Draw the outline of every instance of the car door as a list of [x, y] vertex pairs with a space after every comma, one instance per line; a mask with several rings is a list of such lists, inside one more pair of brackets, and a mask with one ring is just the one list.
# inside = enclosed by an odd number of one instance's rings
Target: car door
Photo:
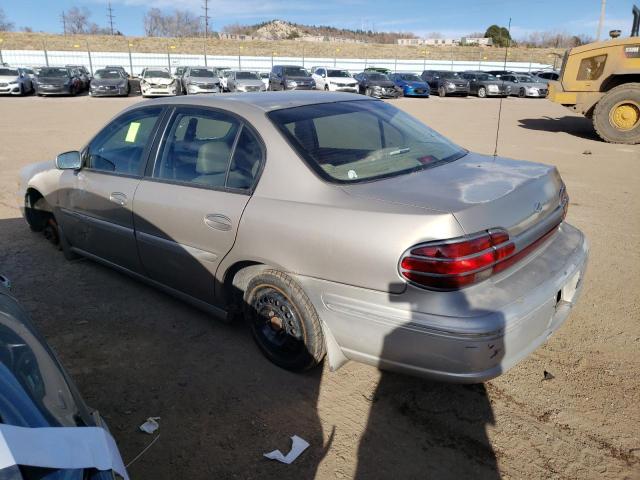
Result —
[[460, 75], [463, 79], [468, 80], [469, 84], [469, 92], [475, 94], [477, 94], [478, 88], [478, 82], [476, 76], [473, 74], [464, 73]]
[[173, 111], [162, 139], [157, 141], [154, 164], [149, 170], [136, 191], [134, 207], [136, 232], [140, 257], [145, 270], [153, 280], [205, 302], [214, 304], [215, 274], [220, 262], [233, 245], [242, 213], [248, 201], [258, 175], [263, 156], [264, 149], [255, 132], [238, 118], [227, 112], [211, 108], [180, 106]]
[[133, 205], [135, 191], [139, 184], [156, 127], [163, 112], [163, 106], [153, 106], [133, 110], [122, 115], [111, 122], [94, 138], [82, 152], [84, 166], [79, 170], [66, 170], [62, 172], [58, 194], [59, 212], [57, 216], [66, 237], [71, 245], [93, 255], [138, 273], [142, 271], [138, 256], [134, 232]]

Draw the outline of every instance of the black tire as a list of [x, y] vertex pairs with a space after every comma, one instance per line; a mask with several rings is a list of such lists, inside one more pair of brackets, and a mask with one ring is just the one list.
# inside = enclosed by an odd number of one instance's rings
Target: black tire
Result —
[[324, 89], [325, 91], [329, 91], [329, 88], [327, 84], [325, 84]]
[[25, 94], [25, 92], [23, 84], [20, 84], [19, 91], [19, 96], [24, 96]]
[[244, 294], [244, 316], [250, 327], [256, 343], [265, 356], [275, 364], [287, 370], [300, 371], [311, 369], [320, 363], [326, 354], [325, 340], [320, 320], [315, 309], [302, 289], [291, 277], [277, 270], [267, 269], [259, 273], [250, 280]]
[[624, 103], [628, 105], [635, 110], [636, 115], [640, 114], [640, 83], [627, 83], [616, 87], [606, 93], [602, 99], [596, 104], [592, 119], [594, 128], [599, 136], [605, 141], [610, 143], [629, 144], [636, 144], [640, 143], [640, 121], [636, 121], [635, 125], [631, 128], [626, 130], [622, 130], [613, 125], [611, 117], [614, 109]]
[[70, 96], [75, 97], [77, 93], [76, 88], [73, 86], [71, 86], [70, 89]]
[[478, 88], [477, 95], [480, 98], [486, 98], [487, 94], [486, 93], [486, 88], [482, 86]]
[[51, 217], [51, 213], [41, 210], [35, 209], [35, 205], [39, 200], [43, 198], [39, 193], [28, 192], [25, 196], [24, 206], [25, 218], [31, 230], [35, 232], [42, 232], [45, 228], [50, 217]]
[[520, 88], [519, 93], [518, 91], [518, 96], [521, 98], [525, 98], [526, 95], [525, 90], [524, 88]]
[[444, 87], [445, 86], [439, 86], [438, 89], [438, 93], [439, 97], [443, 98], [446, 97], [446, 91]]
[[366, 87], [365, 90], [364, 94], [367, 96], [372, 97], [373, 95], [373, 91], [370, 87]]

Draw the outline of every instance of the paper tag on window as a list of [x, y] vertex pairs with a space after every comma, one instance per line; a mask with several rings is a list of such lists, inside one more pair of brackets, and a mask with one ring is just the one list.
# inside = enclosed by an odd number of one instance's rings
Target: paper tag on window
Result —
[[126, 137], [125, 138], [125, 142], [131, 143], [135, 142], [140, 125], [140, 123], [138, 122], [132, 122], [129, 126]]

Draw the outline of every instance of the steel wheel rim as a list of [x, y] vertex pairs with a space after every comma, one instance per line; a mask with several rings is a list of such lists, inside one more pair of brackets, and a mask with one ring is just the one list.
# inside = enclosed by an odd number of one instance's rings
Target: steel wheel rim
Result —
[[293, 360], [305, 351], [302, 319], [297, 309], [284, 292], [272, 286], [263, 286], [258, 288], [252, 305], [255, 313], [253, 320], [253, 327], [260, 343], [273, 355], [284, 361]]
[[626, 131], [634, 129], [640, 122], [640, 106], [637, 102], [626, 100], [616, 104], [610, 111], [609, 117], [610, 125], [619, 130]]

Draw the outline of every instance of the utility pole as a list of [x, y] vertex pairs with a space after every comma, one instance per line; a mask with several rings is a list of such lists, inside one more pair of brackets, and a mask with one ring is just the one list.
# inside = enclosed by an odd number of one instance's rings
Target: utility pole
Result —
[[67, 32], [66, 25], [66, 15], [64, 11], [64, 9], [61, 14], [61, 20], [63, 27], [63, 33], [65, 36]]
[[606, 0], [601, 0], [601, 9], [600, 16], [598, 24], [596, 37], [596, 41], [599, 41], [601, 37], [602, 28], [604, 23], [605, 17], [606, 4]]
[[107, 13], [108, 11], [107, 16], [109, 20], [110, 33], [113, 37], [114, 33], [114, 29], [113, 20], [115, 18], [113, 14], [112, 6], [110, 0], [108, 3]]
[[208, 6], [209, 0], [203, 0], [203, 5], [202, 9], [204, 10], [204, 16], [201, 17], [204, 19], [204, 38], [203, 49], [204, 53], [205, 67], [208, 67], [207, 60], [207, 43], [209, 23], [209, 13], [208, 15], [209, 10]]

